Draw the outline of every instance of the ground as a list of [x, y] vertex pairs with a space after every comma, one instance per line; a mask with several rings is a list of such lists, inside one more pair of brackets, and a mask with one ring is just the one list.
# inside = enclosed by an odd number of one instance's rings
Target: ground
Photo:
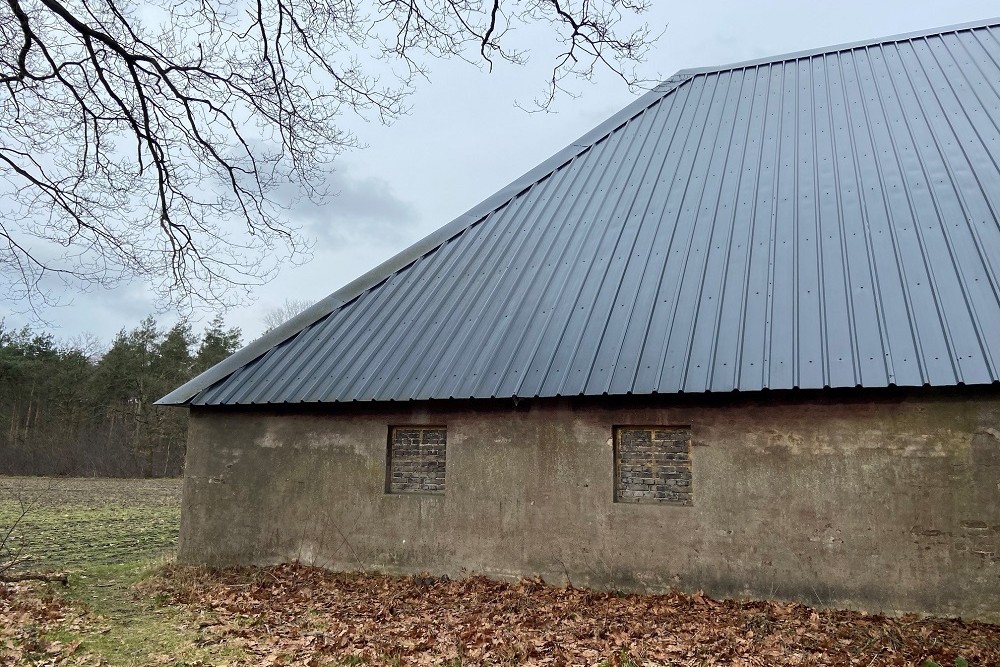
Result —
[[34, 478], [0, 477], [0, 527], [6, 527], [20, 512], [22, 504], [30, 505], [22, 523], [12, 536], [11, 547], [20, 553], [23, 569], [68, 569], [84, 571], [95, 566], [114, 565], [168, 555], [176, 544], [180, 518], [180, 499], [181, 481], [177, 479], [132, 480], [91, 478]]
[[945, 619], [895, 618], [818, 609], [787, 603], [713, 600], [701, 594], [644, 596], [551, 587], [533, 579], [507, 584], [480, 578], [452, 581], [423, 577], [390, 577], [373, 574], [335, 574], [294, 564], [263, 569], [237, 568], [220, 571], [177, 567], [171, 563], [179, 521], [179, 482], [175, 480], [57, 480], [0, 478], [0, 526], [8, 526], [26, 501], [36, 500], [10, 542], [24, 559], [20, 569], [69, 571], [69, 583], [22, 583], [0, 587], [0, 665], [388, 665], [571, 664], [628, 667], [632, 665], [925, 665], [1000, 665], [1000, 627]]

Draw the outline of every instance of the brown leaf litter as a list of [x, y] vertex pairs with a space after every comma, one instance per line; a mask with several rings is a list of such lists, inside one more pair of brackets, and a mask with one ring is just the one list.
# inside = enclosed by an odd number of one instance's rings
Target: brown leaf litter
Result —
[[27, 583], [0, 583], [0, 665], [31, 665], [39, 667], [45, 666], [64, 665], [78, 652], [79, 642], [68, 643], [49, 639], [47, 635], [58, 630], [82, 629], [87, 622], [86, 614], [51, 594], [39, 594], [34, 585]]
[[221, 570], [169, 567], [139, 590], [188, 607], [205, 643], [241, 647], [248, 665], [392, 664], [397, 665], [466, 664], [641, 665], [727, 665], [744, 667], [779, 665], [921, 665], [928, 659], [950, 666], [961, 656], [972, 666], [1000, 666], [1000, 626], [952, 619], [880, 616], [848, 611], [820, 610], [795, 603], [714, 600], [703, 594], [627, 595], [583, 589], [550, 587], [537, 580], [505, 583], [478, 577], [461, 580], [334, 573], [295, 564], [260, 569], [240, 568]]

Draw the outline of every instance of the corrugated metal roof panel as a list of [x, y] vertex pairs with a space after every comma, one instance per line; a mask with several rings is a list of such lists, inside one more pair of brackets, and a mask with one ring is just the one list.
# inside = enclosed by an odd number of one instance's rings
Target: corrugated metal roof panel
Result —
[[982, 384], [1000, 381], [1000, 31], [992, 23], [678, 76], [600, 132], [553, 159], [554, 167], [509, 190], [510, 196], [354, 297], [193, 397], [198, 405], [689, 392], [865, 386]]

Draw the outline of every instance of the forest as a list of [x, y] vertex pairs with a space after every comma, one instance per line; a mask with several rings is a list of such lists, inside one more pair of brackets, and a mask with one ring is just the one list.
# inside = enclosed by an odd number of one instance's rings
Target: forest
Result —
[[121, 477], [168, 477], [182, 474], [188, 410], [154, 406], [155, 400], [237, 350], [241, 344], [241, 330], [226, 326], [222, 316], [215, 317], [199, 335], [186, 320], [162, 330], [151, 315], [131, 330], [122, 329], [107, 347], [92, 339], [79, 342], [60, 342], [50, 333], [29, 328], [9, 329], [0, 322], [0, 474]]

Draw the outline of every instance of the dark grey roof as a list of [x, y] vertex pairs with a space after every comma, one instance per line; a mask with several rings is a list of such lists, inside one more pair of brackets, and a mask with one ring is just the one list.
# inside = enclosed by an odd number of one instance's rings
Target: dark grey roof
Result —
[[862, 386], [983, 384], [1000, 381], [1000, 19], [716, 68], [681, 72], [481, 205], [166, 397], [160, 403], [200, 405], [660, 393]]

